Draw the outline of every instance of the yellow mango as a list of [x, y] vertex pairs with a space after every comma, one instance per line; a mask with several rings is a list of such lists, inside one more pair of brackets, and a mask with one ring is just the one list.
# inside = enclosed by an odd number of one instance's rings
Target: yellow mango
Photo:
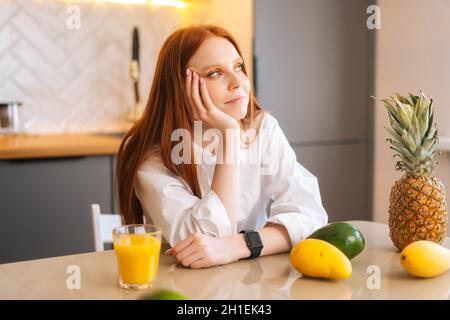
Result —
[[435, 277], [447, 271], [450, 267], [450, 250], [432, 241], [421, 240], [412, 243], [403, 249], [400, 255], [400, 262], [404, 269], [409, 273], [414, 276], [425, 278]]
[[352, 266], [349, 259], [335, 246], [325, 241], [317, 239], [307, 239], [300, 242], [293, 247], [290, 253], [290, 260], [295, 269], [306, 276], [315, 278], [338, 279], [345, 279], [351, 276], [352, 270]]

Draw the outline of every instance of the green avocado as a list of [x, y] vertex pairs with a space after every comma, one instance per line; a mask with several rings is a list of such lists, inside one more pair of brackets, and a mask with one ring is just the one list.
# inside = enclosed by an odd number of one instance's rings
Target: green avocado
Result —
[[340, 222], [331, 223], [317, 230], [307, 237], [309, 239], [317, 239], [322, 240], [334, 245], [339, 249], [350, 259], [355, 257], [362, 252], [365, 246], [365, 240], [362, 233], [353, 225], [351, 224]]
[[141, 298], [143, 300], [188, 300], [188, 298], [182, 294], [178, 292], [172, 290], [166, 289], [160, 289], [152, 293]]

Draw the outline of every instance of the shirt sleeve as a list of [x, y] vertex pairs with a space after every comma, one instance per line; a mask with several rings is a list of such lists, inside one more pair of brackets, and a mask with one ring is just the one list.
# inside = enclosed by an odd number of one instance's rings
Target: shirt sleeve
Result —
[[149, 166], [137, 172], [136, 195], [140, 201], [145, 213], [149, 215], [153, 223], [161, 227], [163, 235], [172, 247], [192, 234], [197, 232], [215, 237], [220, 237], [232, 235], [234, 231], [224, 206], [217, 194], [211, 188], [201, 199], [195, 196], [187, 184], [161, 164], [154, 166]]
[[292, 245], [294, 245], [305, 238], [317, 229], [327, 224], [328, 218], [327, 214], [322, 204], [318, 182], [317, 178], [297, 161], [296, 155], [278, 124], [274, 118], [274, 128], [270, 138], [268, 147], [271, 149], [264, 154], [272, 159], [264, 161], [267, 163], [275, 161], [276, 165], [271, 164], [275, 169], [262, 177], [265, 181], [267, 195], [272, 200], [268, 209], [268, 218], [267, 222], [275, 223], [284, 225], [288, 232]]

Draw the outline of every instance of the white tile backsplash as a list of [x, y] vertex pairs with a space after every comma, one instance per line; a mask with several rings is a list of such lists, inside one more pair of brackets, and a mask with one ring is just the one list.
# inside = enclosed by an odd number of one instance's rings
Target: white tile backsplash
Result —
[[129, 65], [131, 57], [131, 43], [133, 26], [137, 26], [140, 32], [141, 54], [141, 100], [145, 103], [160, 47], [169, 34], [183, 22], [183, 15], [187, 15], [178, 8], [87, 2], [74, 3], [81, 7], [81, 28], [77, 30], [69, 30], [66, 25], [68, 3], [58, 0], [1, 0], [0, 5], [0, 101], [19, 100], [24, 102], [23, 111], [24, 119], [35, 119], [28, 131], [32, 133], [92, 132], [119, 130], [128, 126], [124, 120], [123, 115], [133, 104], [134, 100], [131, 81], [129, 75]]

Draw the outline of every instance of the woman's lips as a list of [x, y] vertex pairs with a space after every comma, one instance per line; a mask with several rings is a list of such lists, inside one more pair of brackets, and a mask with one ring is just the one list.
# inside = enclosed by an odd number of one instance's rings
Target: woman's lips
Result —
[[244, 96], [241, 96], [237, 97], [225, 103], [227, 104], [239, 102], [246, 97]]

